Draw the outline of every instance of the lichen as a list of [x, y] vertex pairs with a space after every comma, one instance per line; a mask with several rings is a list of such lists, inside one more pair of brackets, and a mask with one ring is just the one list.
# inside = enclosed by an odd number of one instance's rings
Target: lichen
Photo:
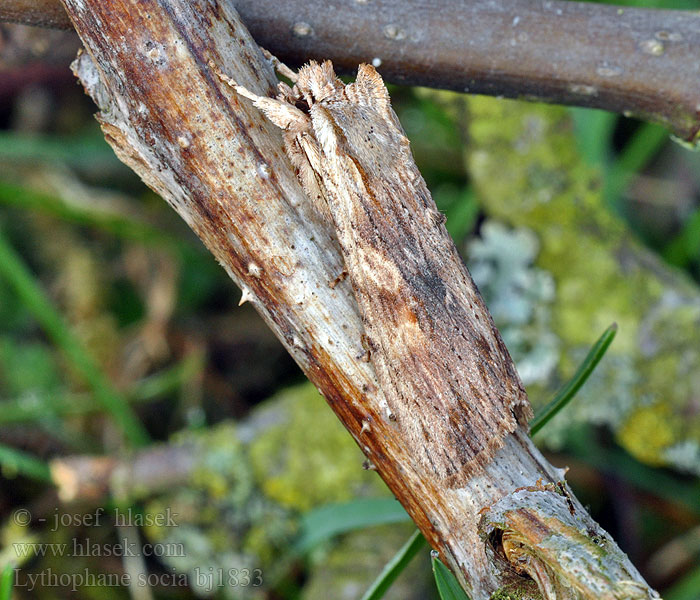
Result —
[[534, 600], [541, 599], [541, 594], [533, 595], [532, 590], [532, 586], [518, 586], [516, 584], [505, 586], [495, 592], [490, 596], [490, 600]]
[[[174, 443], [186, 444], [198, 461], [187, 486], [162, 495], [149, 502], [146, 509], [148, 514], [171, 514], [176, 526], [147, 527], [146, 533], [150, 540], [184, 549], [160, 558], [170, 567], [187, 575], [194, 589], [201, 583], [200, 592], [204, 595], [210, 579], [206, 575], [228, 574], [231, 569], [245, 570], [266, 569], [268, 577], [275, 572], [274, 558], [291, 543], [297, 530], [298, 515], [265, 497], [257, 487], [246, 445], [239, 439], [236, 424], [224, 423], [203, 432], [188, 432], [176, 436]], [[242, 587], [225, 591], [229, 598], [252, 598], [262, 593], [262, 589], [254, 586]]]
[[552, 374], [558, 359], [558, 340], [551, 330], [551, 306], [554, 299], [554, 283], [550, 274], [533, 265], [538, 252], [538, 240], [530, 230], [523, 228], [514, 231], [495, 221], [486, 221], [481, 228], [481, 236], [470, 241], [467, 251], [469, 269], [483, 296], [507, 346], [516, 363], [524, 384], [546, 383]]
[[700, 444], [693, 440], [684, 440], [667, 447], [664, 451], [664, 456], [668, 464], [676, 465], [680, 468], [700, 476]]
[[[363, 455], [314, 387], [309, 384], [289, 390], [274, 399], [276, 413], [286, 415], [279, 422], [268, 427], [264, 436], [258, 436], [251, 443], [249, 449], [252, 467], [257, 481], [267, 496], [283, 506], [296, 510], [306, 510], [320, 503], [343, 502], [359, 495], [386, 493], [386, 489], [375, 474], [362, 470]], [[256, 418], [261, 419], [266, 418], [262, 411]]]
[[[501, 307], [506, 296], [513, 308], [529, 303], [530, 314], [543, 309], [549, 312], [548, 329], [557, 342], [545, 335], [542, 345], [550, 351], [558, 347], [557, 364], [546, 384], [528, 385], [533, 404], [543, 403], [570, 377], [599, 334], [614, 321], [620, 326], [615, 340], [599, 367], [571, 405], [541, 433], [547, 443], [560, 443], [568, 425], [582, 421], [608, 425], [626, 449], [648, 463], [672, 465], [683, 470], [700, 472], [700, 456], [696, 451], [700, 442], [700, 346], [696, 340], [700, 324], [700, 291], [696, 285], [666, 265], [636, 241], [623, 222], [603, 203], [601, 173], [580, 158], [569, 113], [564, 108], [481, 97], [462, 98], [445, 92], [422, 92], [443, 105], [456, 118], [465, 111], [471, 115], [467, 125], [459, 120], [469, 141], [465, 154], [469, 176], [489, 221], [500, 221], [516, 239], [524, 229], [535, 236], [539, 249], [533, 267], [525, 267], [525, 262], [515, 263], [516, 273], [536, 268], [549, 274], [554, 282], [554, 298], [551, 305], [533, 295], [534, 280], [522, 288], [518, 299], [514, 299], [507, 272], [489, 272], [484, 294], [517, 364], [525, 360], [517, 344], [532, 333], [532, 318], [519, 325]], [[507, 259], [489, 259], [496, 268], [513, 268], [513, 247], [523, 244], [502, 235], [486, 241], [492, 249], [499, 245]], [[536, 348], [539, 341], [528, 341]]]
[[634, 455], [641, 460], [653, 465], [663, 465], [664, 452], [674, 443], [674, 428], [671, 424], [673, 416], [669, 414], [669, 407], [661, 403], [656, 403], [650, 406], [644, 406], [634, 409], [618, 431], [618, 437], [622, 444]]
[[185, 445], [197, 463], [188, 485], [152, 499], [146, 507], [147, 514], [171, 514], [177, 526], [154, 526], [144, 529], [150, 541], [181, 546], [185, 551], [161, 557], [165, 564], [179, 573], [187, 573], [194, 588], [201, 581], [201, 594], [206, 595], [207, 574], [228, 573], [230, 569], [261, 569], [265, 575], [263, 587], [241, 586], [224, 591], [226, 597], [251, 599], [269, 592], [269, 584], [282, 574], [288, 565], [281, 557], [288, 556], [297, 533], [302, 512], [322, 503], [347, 500], [360, 495], [379, 495], [389, 493], [376, 474], [361, 469], [362, 455], [311, 383], [282, 391], [261, 405], [243, 423], [224, 423], [206, 430], [178, 434], [171, 443]]

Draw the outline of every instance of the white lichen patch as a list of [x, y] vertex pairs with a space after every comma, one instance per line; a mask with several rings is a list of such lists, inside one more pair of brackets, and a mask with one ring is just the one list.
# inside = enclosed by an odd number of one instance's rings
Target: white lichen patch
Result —
[[664, 458], [670, 463], [679, 468], [695, 475], [700, 476], [700, 445], [694, 440], [685, 440], [671, 446], [664, 451]]
[[551, 306], [555, 297], [554, 281], [551, 274], [533, 265], [538, 253], [539, 245], [535, 234], [527, 229], [512, 230], [497, 221], [487, 221], [481, 228], [481, 237], [473, 240], [468, 247], [468, 266], [515, 362], [524, 384], [545, 383], [556, 367], [559, 356], [557, 336], [550, 330]]
[[262, 270], [260, 266], [253, 262], [250, 262], [247, 267], [248, 273], [252, 276], [259, 279], [262, 273]]

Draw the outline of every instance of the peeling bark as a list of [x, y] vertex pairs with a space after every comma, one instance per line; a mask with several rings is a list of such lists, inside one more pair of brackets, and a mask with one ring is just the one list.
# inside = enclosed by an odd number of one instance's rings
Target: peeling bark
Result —
[[[448, 487], [441, 478], [428, 476], [386, 415], [386, 401], [371, 363], [362, 361], [364, 332], [358, 306], [349, 285], [335, 285], [345, 269], [333, 229], [318, 216], [303, 192], [283, 150], [281, 134], [250, 103], [227, 88], [208, 68], [209, 60], [224, 67], [237, 82], [257, 94], [272, 95], [276, 81], [271, 68], [231, 7], [206, 0], [145, 0], [139, 1], [63, 0], [86, 49], [73, 66], [76, 73], [101, 110], [98, 117], [106, 137], [119, 157], [176, 209], [241, 288], [320, 392], [432, 545], [460, 579], [472, 600], [486, 600], [496, 591], [522, 581], [531, 590], [525, 598], [657, 598], [612, 540], [595, 524], [562, 483], [563, 473], [549, 465], [536, 449], [521, 426], [503, 438], [503, 444], [482, 467], [473, 471], [456, 487]], [[530, 524], [539, 519], [557, 534], [557, 552], [544, 552], [522, 522], [511, 515], [531, 514]], [[606, 555], [595, 562], [578, 558], [579, 549], [590, 531], [609, 540]], [[635, 582], [628, 595], [619, 596], [618, 572]], [[561, 512], [562, 489], [577, 516], [574, 523]], [[523, 573], [534, 575], [541, 592], [537, 592]], [[532, 555], [537, 557], [531, 569], [521, 563]], [[518, 491], [536, 488], [535, 497]], [[493, 535], [499, 527], [507, 534]]]

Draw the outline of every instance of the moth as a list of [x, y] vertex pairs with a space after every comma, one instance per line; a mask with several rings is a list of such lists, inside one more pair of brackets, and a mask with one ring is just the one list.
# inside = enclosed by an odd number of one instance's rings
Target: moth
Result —
[[489, 459], [503, 443], [504, 437], [531, 418], [531, 408], [510, 356], [476, 288], [445, 227], [443, 216], [438, 210], [414, 162], [408, 140], [392, 107], [384, 82], [372, 65], [360, 64], [355, 82], [347, 85], [336, 77], [331, 62], [311, 62], [295, 73], [273, 58], [279, 71], [295, 84], [280, 83], [277, 98], [260, 97], [231, 80], [224, 79], [282, 129], [285, 148], [308, 197], [335, 229], [365, 329], [364, 347], [368, 350], [388, 405], [387, 418], [404, 444], [408, 445], [420, 468], [455, 487]]

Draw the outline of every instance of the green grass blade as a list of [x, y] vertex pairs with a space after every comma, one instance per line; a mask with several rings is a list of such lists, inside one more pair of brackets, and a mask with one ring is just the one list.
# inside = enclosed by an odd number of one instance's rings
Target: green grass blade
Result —
[[664, 595], [664, 600], [698, 600], [700, 597], [700, 567], [697, 567], [687, 575], [673, 585]]
[[[102, 406], [96, 405], [90, 394], [65, 394], [48, 397], [39, 397], [30, 402], [25, 398], [0, 401], [0, 426], [9, 424], [33, 422], [44, 419], [48, 416], [57, 417], [84, 415], [103, 410]], [[197, 355], [185, 358], [171, 367], [151, 375], [135, 383], [133, 387], [123, 394], [129, 403], [145, 403], [155, 400], [175, 391], [195, 376], [201, 369], [201, 357]]]
[[361, 600], [378, 600], [382, 598], [386, 592], [415, 556], [426, 544], [425, 539], [419, 530], [416, 530], [402, 547], [391, 560], [387, 562], [380, 574], [363, 596]]
[[569, 403], [586, 381], [602, 358], [612, 342], [617, 332], [617, 324], [613, 323], [604, 332], [591, 349], [571, 379], [560, 389], [552, 400], [536, 414], [530, 424], [530, 435], [533, 436], [565, 406]]
[[112, 150], [96, 128], [87, 135], [73, 136], [29, 135], [6, 131], [0, 132], [0, 158], [34, 164], [38, 161], [46, 162], [65, 163], [78, 168], [88, 168], [93, 171], [109, 169], [113, 171], [117, 169], [124, 169]]
[[52, 195], [0, 181], [0, 204], [50, 215], [75, 224], [98, 228], [120, 238], [150, 245], [158, 245], [174, 252], [187, 255], [194, 253], [201, 253], [202, 249], [185, 238], [178, 238], [139, 220], [117, 213], [71, 205]]
[[610, 154], [612, 134], [618, 119], [618, 115], [606, 111], [575, 107], [568, 108], [573, 119], [577, 144], [581, 154], [589, 165], [601, 168], [608, 162]]
[[432, 566], [440, 600], [469, 600], [468, 596], [461, 587], [454, 576], [446, 566], [437, 558], [433, 556], [432, 561]]
[[643, 123], [630, 139], [607, 174], [605, 184], [605, 196], [612, 205], [616, 207], [621, 195], [635, 174], [645, 167], [648, 162], [657, 154], [662, 145], [668, 141], [669, 133], [666, 129], [659, 125]]
[[691, 261], [696, 260], [700, 258], [700, 209], [696, 209], [692, 215], [687, 219], [680, 233], [666, 245], [662, 252], [665, 259], [672, 264], [685, 269]]
[[29, 454], [4, 445], [0, 445], [0, 464], [3, 468], [17, 473], [43, 482], [51, 482], [50, 470], [47, 463]]
[[128, 398], [138, 402], [144, 402], [161, 397], [176, 390], [194, 378], [203, 369], [203, 356], [198, 353], [192, 353], [171, 367], [150, 375], [136, 383], [126, 394]]
[[307, 512], [302, 518], [300, 536], [295, 545], [295, 552], [302, 553], [307, 552], [321, 542], [331, 538], [336, 535], [350, 531], [377, 525], [410, 521], [409, 517], [400, 504], [394, 498], [377, 498], [375, 499], [360, 499], [342, 504], [333, 504], [325, 505]]
[[[34, 398], [30, 402], [25, 398], [0, 401], [0, 426], [17, 423], [25, 423], [44, 420], [48, 417], [64, 417], [90, 414], [104, 409], [95, 403], [90, 393], [54, 395]], [[129, 403], [145, 403], [155, 400], [175, 391], [193, 378], [202, 368], [202, 357], [195, 353], [172, 366], [136, 382], [133, 387], [124, 393]]]
[[611, 4], [617, 6], [625, 6], [645, 8], [658, 8], [676, 10], [686, 9], [688, 10], [699, 9], [698, 0], [591, 0], [594, 2], [604, 4]]
[[452, 238], [456, 244], [461, 243], [470, 231], [474, 228], [479, 212], [479, 206], [474, 192], [471, 188], [467, 188], [461, 195], [461, 197], [449, 206], [445, 211], [446, 220], [445, 225]]
[[66, 357], [75, 371], [81, 375], [90, 386], [95, 396], [112, 416], [132, 444], [137, 446], [144, 445], [148, 440], [147, 433], [127, 402], [112, 386], [104, 374], [86, 351], [81, 343], [73, 334], [61, 316], [55, 309], [34, 278], [20, 257], [0, 232], [0, 274], [11, 284], [27, 308]]
[[0, 600], [11, 600], [13, 583], [13, 577], [15, 569], [15, 565], [13, 563], [9, 563], [4, 568], [0, 577]]

